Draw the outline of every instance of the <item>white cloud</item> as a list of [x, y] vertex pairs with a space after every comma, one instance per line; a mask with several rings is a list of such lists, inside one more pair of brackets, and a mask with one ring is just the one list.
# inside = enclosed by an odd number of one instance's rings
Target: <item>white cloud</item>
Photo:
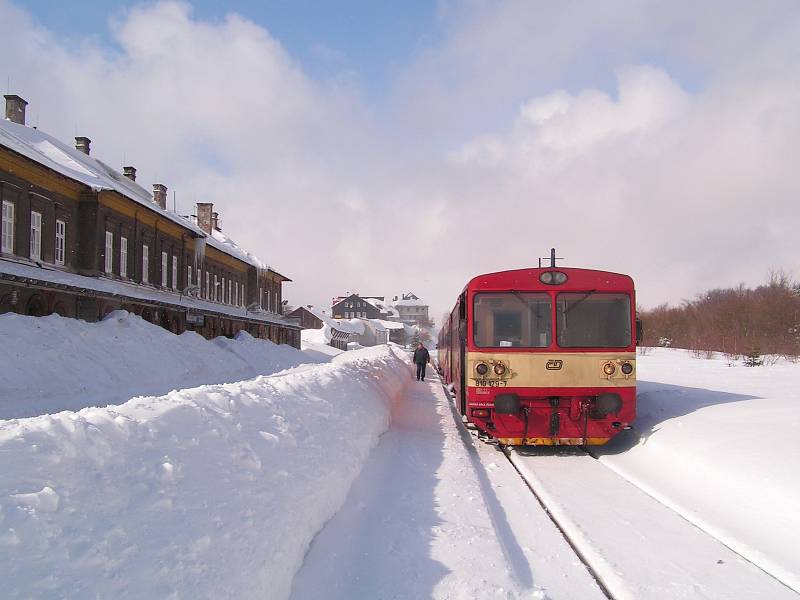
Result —
[[0, 0], [0, 74], [11, 74], [15, 92], [30, 100], [29, 120], [64, 140], [83, 134], [93, 138], [93, 154], [114, 165], [134, 164], [144, 185], [161, 181], [177, 192], [177, 205], [186, 212], [195, 201], [215, 201], [226, 233], [293, 279], [287, 294], [295, 303], [322, 303], [348, 289], [390, 295], [410, 289], [431, 302], [436, 317], [447, 308], [472, 274], [493, 270], [529, 266], [555, 245], [570, 265], [618, 270], [635, 275], [644, 305], [679, 301], [711, 286], [760, 282], [772, 266], [799, 272], [796, 232], [800, 226], [800, 177], [793, 158], [800, 154], [800, 11], [793, 2], [729, 3], [588, 2], [582, 5], [517, 0], [442, 4], [440, 40], [401, 67], [388, 106], [367, 106], [352, 72], [326, 81], [315, 81], [265, 28], [232, 14], [218, 21], [197, 20], [188, 4], [173, 2], [146, 3], [116, 16], [112, 31], [117, 48], [59, 37], [37, 26], [22, 10]]

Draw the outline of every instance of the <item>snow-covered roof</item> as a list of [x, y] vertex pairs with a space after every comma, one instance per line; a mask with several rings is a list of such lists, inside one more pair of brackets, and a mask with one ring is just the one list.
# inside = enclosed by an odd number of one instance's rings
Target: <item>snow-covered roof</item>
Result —
[[365, 297], [367, 298], [362, 298], [372, 304], [383, 313], [390, 317], [395, 318], [399, 318], [399, 313], [392, 304], [378, 298], [372, 297]]
[[5, 119], [0, 119], [0, 144], [64, 176], [87, 186], [96, 191], [113, 190], [136, 202], [201, 235], [206, 235], [199, 227], [173, 212], [163, 209], [155, 202], [151, 193], [141, 186], [104, 163], [68, 145], [38, 129], [19, 124]]
[[379, 324], [386, 330], [401, 330], [405, 327], [402, 322], [382, 320], [380, 319], [370, 319], [371, 322]]
[[286, 281], [292, 281], [289, 278], [279, 273], [267, 264], [251, 253], [246, 251], [237, 244], [220, 230], [213, 229], [211, 235], [206, 238], [208, 244], [243, 261], [252, 265], [261, 270], [268, 270], [280, 276]]
[[336, 319], [332, 317], [318, 308], [313, 306], [305, 306], [304, 308], [310, 312], [316, 317], [320, 319], [326, 326], [346, 333], [351, 333], [361, 335], [364, 333], [364, 325], [362, 320], [358, 319]]
[[394, 302], [394, 306], [428, 306], [424, 301], [417, 299], [407, 299], [405, 300], [399, 300]]
[[220, 231], [214, 230], [210, 236], [195, 222], [160, 206], [149, 191], [101, 161], [73, 147], [38, 129], [19, 124], [5, 119], [0, 119], [0, 144], [21, 155], [90, 188], [95, 191], [113, 190], [159, 214], [202, 237], [206, 238], [206, 242], [217, 249], [259, 269], [271, 271], [280, 274], [254, 255], [244, 250]]
[[276, 314], [263, 311], [254, 311], [230, 305], [220, 304], [181, 294], [180, 292], [147, 287], [134, 283], [110, 279], [103, 277], [91, 277], [63, 271], [47, 266], [40, 267], [10, 260], [0, 259], [0, 279], [9, 276], [47, 282], [59, 286], [67, 286], [135, 299], [158, 302], [199, 310], [293, 327], [299, 327], [295, 321]]

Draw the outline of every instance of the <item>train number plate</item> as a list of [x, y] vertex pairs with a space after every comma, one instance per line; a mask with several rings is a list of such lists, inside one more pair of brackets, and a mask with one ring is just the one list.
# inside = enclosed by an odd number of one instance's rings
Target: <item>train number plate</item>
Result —
[[506, 387], [508, 382], [500, 380], [480, 379], [476, 379], [475, 382], [476, 387]]

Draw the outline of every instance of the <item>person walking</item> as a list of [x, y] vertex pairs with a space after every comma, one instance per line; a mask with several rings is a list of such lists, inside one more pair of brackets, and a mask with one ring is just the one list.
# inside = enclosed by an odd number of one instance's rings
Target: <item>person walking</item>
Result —
[[413, 357], [413, 361], [416, 365], [417, 368], [416, 375], [417, 380], [424, 381], [425, 377], [426, 367], [430, 360], [430, 355], [427, 349], [423, 345], [422, 343], [419, 343], [417, 348], [414, 353]]

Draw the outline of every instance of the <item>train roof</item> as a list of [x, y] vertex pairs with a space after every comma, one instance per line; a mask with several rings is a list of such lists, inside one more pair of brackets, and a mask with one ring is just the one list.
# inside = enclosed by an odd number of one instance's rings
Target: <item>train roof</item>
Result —
[[[510, 270], [478, 275], [470, 280], [464, 289], [475, 290], [508, 290], [549, 289], [565, 291], [579, 289], [630, 291], [634, 291], [634, 283], [631, 277], [627, 275], [606, 271], [564, 267], [542, 267]], [[541, 273], [550, 271], [555, 271], [567, 274], [567, 280], [564, 284], [548, 285], [541, 283], [540, 278]]]

